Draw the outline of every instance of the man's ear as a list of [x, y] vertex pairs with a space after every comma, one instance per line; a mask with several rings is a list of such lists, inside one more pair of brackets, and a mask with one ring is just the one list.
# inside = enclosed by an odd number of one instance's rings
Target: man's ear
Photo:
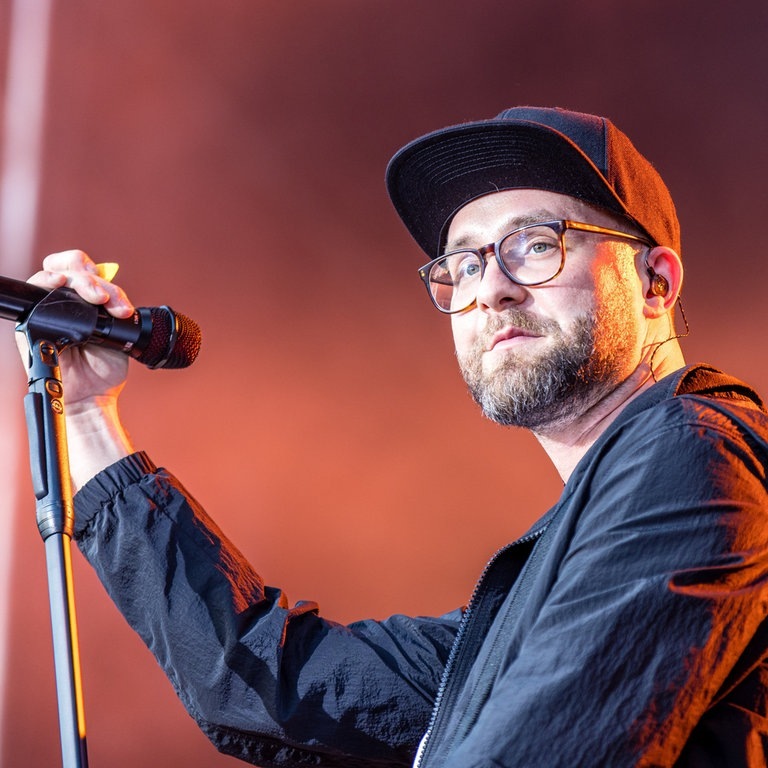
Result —
[[663, 246], [657, 246], [646, 253], [642, 260], [641, 277], [645, 299], [644, 314], [648, 318], [658, 317], [673, 309], [681, 291], [684, 271], [681, 260], [677, 253], [670, 248]]

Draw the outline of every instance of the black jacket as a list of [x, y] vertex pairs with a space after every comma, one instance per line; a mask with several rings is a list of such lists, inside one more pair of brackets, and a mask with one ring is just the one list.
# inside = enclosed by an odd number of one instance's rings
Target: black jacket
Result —
[[342, 626], [321, 618], [312, 603], [289, 607], [280, 591], [267, 587], [174, 478], [139, 453], [97, 475], [76, 497], [77, 539], [118, 606], [155, 654], [191, 714], [221, 750], [261, 766], [407, 766], [426, 727], [428, 731], [419, 765], [425, 768], [508, 768], [523, 766], [765, 766], [768, 752], [768, 497], [766, 489], [768, 419], [754, 392], [716, 371], [698, 365], [668, 377], [630, 403], [578, 464], [559, 501], [524, 537], [500, 551], [489, 564], [460, 623], [459, 612], [439, 619], [401, 617]]

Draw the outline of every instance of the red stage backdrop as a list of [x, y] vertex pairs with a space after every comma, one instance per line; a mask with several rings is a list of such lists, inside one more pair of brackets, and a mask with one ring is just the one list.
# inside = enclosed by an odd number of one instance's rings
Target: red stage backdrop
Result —
[[[169, 304], [200, 322], [205, 344], [196, 365], [182, 373], [133, 369], [122, 409], [137, 444], [179, 475], [264, 575], [293, 599], [316, 599], [326, 615], [341, 621], [396, 612], [439, 614], [465, 602], [489, 554], [527, 528], [558, 496], [561, 483], [531, 436], [493, 426], [478, 415], [455, 370], [448, 322], [431, 308], [415, 271], [425, 258], [409, 240], [387, 201], [382, 179], [387, 160], [400, 145], [425, 131], [462, 120], [488, 117], [513, 104], [559, 105], [608, 115], [654, 160], [678, 200], [688, 270], [684, 294], [693, 332], [684, 345], [689, 358], [721, 365], [768, 393], [763, 333], [768, 315], [763, 277], [767, 101], [763, 78], [766, 5], [757, 0], [739, 4], [740, 17], [715, 2], [482, 0], [356, 0], [201, 2], [75, 0], [53, 6], [36, 263], [47, 252], [75, 247], [121, 265], [119, 280], [139, 305]], [[116, 612], [78, 554], [75, 569], [90, 760], [93, 766], [226, 766], [235, 762], [214, 752], [179, 705], [154, 661]], [[23, 373], [5, 365], [4, 429], [19, 436], [19, 450], [4, 459], [18, 468], [14, 521], [4, 520], [11, 558], [2, 600], [8, 612], [1, 764], [6, 768], [58, 765], [59, 754], [43, 549], [36, 530], [21, 416]], [[0, 46], [7, 53], [10, 0], [0, 5]], [[3, 351], [12, 359], [12, 324], [6, 324]], [[7, 271], [11, 254], [0, 254], [0, 270]], [[25, 279], [30, 265], [7, 276]]]

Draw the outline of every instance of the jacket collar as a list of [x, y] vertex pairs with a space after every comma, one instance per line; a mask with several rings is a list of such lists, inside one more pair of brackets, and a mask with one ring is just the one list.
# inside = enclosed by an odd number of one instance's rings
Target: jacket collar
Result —
[[[664, 400], [683, 395], [695, 395], [733, 400], [750, 401], [760, 409], [765, 410], [763, 401], [752, 388], [734, 377], [730, 376], [711, 366], [704, 364], [695, 364], [685, 367], [663, 378], [631, 402], [622, 412], [611, 427], [619, 427], [639, 413]], [[607, 432], [613, 431], [610, 427]]]
[[568, 490], [576, 487], [583, 472], [593, 457], [611, 437], [629, 421], [644, 411], [666, 400], [680, 396], [695, 396], [741, 402], [755, 408], [765, 411], [765, 407], [761, 399], [753, 389], [741, 381], [705, 364], [693, 364], [680, 369], [663, 378], [631, 401], [588, 450], [578, 463], [567, 483], [561, 502], [568, 494]]
[[564, 501], [577, 486], [584, 471], [593, 456], [616, 431], [637, 415], [665, 400], [680, 396], [691, 395], [745, 402], [765, 412], [765, 407], [762, 400], [753, 389], [741, 381], [705, 364], [693, 364], [680, 369], [661, 379], [651, 387], [630, 402], [581, 459], [572, 473], [558, 502], [536, 521], [518, 542], [540, 535], [546, 529]]

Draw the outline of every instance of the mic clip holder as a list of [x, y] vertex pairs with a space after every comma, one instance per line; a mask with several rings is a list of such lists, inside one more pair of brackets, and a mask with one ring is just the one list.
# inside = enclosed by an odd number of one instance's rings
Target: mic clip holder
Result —
[[59, 350], [88, 341], [97, 327], [99, 311], [97, 306], [85, 301], [71, 288], [63, 287], [50, 292], [35, 305], [24, 321], [17, 325], [16, 329], [25, 333], [29, 342], [44, 338], [56, 345]]
[[28, 393], [24, 400], [30, 447], [30, 465], [35, 496], [37, 500], [37, 524], [43, 540], [53, 533], [63, 533], [72, 538], [73, 518], [66, 437], [64, 421], [63, 389], [58, 362], [58, 353], [66, 347], [85, 342], [92, 334], [98, 318], [98, 308], [80, 299], [74, 291], [68, 288], [59, 288], [50, 293], [36, 305], [25, 320], [17, 326], [17, 330], [25, 333], [29, 347]]

